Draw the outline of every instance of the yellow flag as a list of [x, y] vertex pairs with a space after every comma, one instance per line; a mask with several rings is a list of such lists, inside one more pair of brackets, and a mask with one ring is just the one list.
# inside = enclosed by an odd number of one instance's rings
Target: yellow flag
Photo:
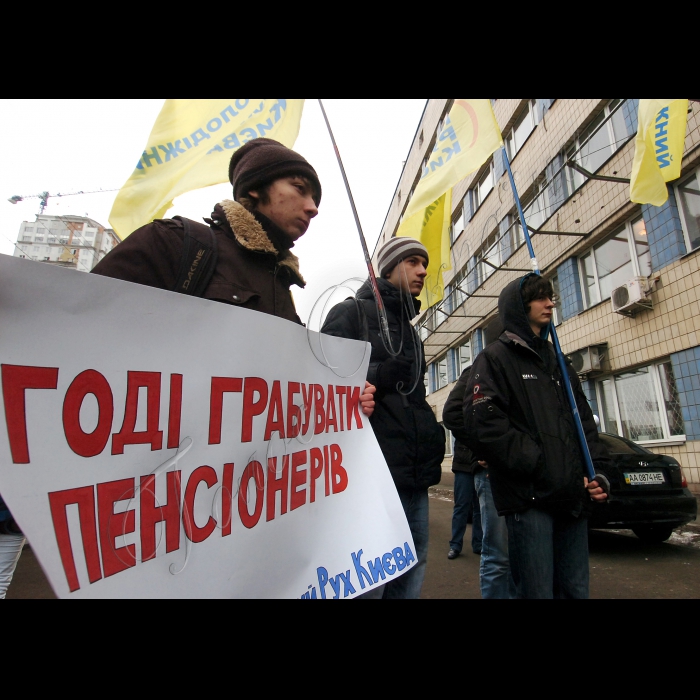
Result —
[[451, 188], [478, 168], [499, 148], [503, 146], [502, 136], [488, 99], [473, 100], [457, 99], [447, 117], [413, 195], [407, 207], [396, 235], [413, 237], [421, 241], [429, 251], [430, 262], [423, 292], [420, 297], [425, 309], [443, 299], [444, 288], [442, 272], [451, 268], [449, 232], [451, 221]]
[[146, 146], [133, 174], [118, 193], [109, 217], [110, 223], [122, 240], [136, 229], [156, 218], [161, 218], [172, 205], [174, 198], [186, 192], [227, 181], [229, 161], [233, 152], [245, 143], [259, 137], [273, 138], [291, 148], [298, 135], [304, 100], [263, 99], [209, 100], [174, 100], [166, 100], [153, 128]]
[[668, 197], [666, 183], [680, 177], [687, 121], [688, 99], [647, 100], [641, 99], [639, 103], [638, 116], [638, 128], [635, 144], [635, 151], [630, 184], [630, 198], [633, 202], [660, 206], [666, 202]]

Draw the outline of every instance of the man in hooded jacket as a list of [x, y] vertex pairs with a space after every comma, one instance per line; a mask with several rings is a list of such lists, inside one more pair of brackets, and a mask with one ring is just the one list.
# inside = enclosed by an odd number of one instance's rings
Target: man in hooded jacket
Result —
[[[499, 295], [499, 316], [505, 330], [498, 340], [485, 348], [476, 358], [467, 385], [464, 402], [464, 418], [469, 447], [489, 464], [489, 475], [494, 501], [499, 514], [506, 518], [511, 569], [519, 598], [588, 598], [588, 579], [587, 513], [593, 502], [604, 500], [607, 496], [595, 481], [588, 483], [577, 433], [553, 347], [547, 339], [554, 306], [552, 284], [538, 275], [531, 273], [508, 284]], [[610, 456], [598, 436], [593, 416], [576, 374], [569, 365], [568, 372], [594, 466], [602, 471], [610, 465]]]
[[382, 338], [378, 314], [369, 280], [360, 288], [355, 298], [348, 299], [331, 309], [321, 331], [326, 334], [370, 342], [372, 347], [367, 380], [376, 387], [375, 409], [370, 421], [391, 473], [405, 512], [415, 545], [417, 564], [406, 573], [385, 585], [383, 598], [419, 598], [425, 572], [428, 544], [428, 487], [440, 482], [445, 446], [445, 434], [425, 398], [424, 376], [426, 369], [422, 343], [410, 321], [419, 313], [420, 303], [417, 299], [423, 287], [429, 258], [426, 248], [414, 238], [392, 238], [378, 253], [378, 285], [387, 313], [391, 348], [397, 355], [391, 355]]

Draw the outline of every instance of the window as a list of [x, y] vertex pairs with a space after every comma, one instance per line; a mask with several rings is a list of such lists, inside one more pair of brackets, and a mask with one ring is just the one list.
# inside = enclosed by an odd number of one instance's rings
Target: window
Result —
[[463, 217], [464, 211], [462, 207], [451, 225], [450, 230], [450, 238], [451, 246], [454, 245], [455, 241], [465, 228], [464, 215]]
[[24, 235], [22, 238], [23, 241], [30, 242], [32, 241], [32, 236]]
[[447, 385], [448, 381], [447, 370], [447, 356], [444, 356], [431, 364], [432, 372], [432, 383], [433, 391], [437, 391]]
[[445, 428], [444, 424], [440, 423], [443, 428], [445, 432], [445, 456], [450, 458], [453, 454], [453, 439], [451, 431], [449, 429]]
[[48, 242], [51, 243], [56, 243], [57, 241], [56, 237], [52, 235], [49, 235], [48, 238]]
[[[623, 100], [617, 99], [607, 104], [602, 111], [586, 128], [571, 145], [567, 151], [567, 159], [576, 161], [589, 172], [594, 173], [628, 140], [629, 135], [625, 122], [622, 106]], [[571, 168], [567, 168], [567, 175], [570, 192], [576, 191], [584, 182], [585, 178], [581, 173]]]
[[596, 383], [598, 402], [601, 409], [602, 430], [636, 441], [643, 442], [668, 439], [685, 435], [685, 429], [671, 361], [659, 363], [629, 371], [607, 378]]
[[676, 189], [685, 237], [688, 251], [694, 250], [700, 246], [700, 170], [696, 170], [692, 175], [681, 182]]
[[41, 235], [36, 235], [35, 237], [35, 241], [38, 242], [42, 242], [44, 241], [44, 237]]
[[424, 375], [424, 383], [426, 397], [430, 392], [429, 373], [429, 372], [427, 369]]
[[506, 145], [509, 159], [512, 160], [521, 148], [538, 122], [536, 100], [533, 99], [528, 101], [526, 109], [517, 120], [514, 126], [506, 138]]
[[456, 365], [459, 377], [462, 373], [466, 368], [470, 367], [473, 362], [472, 343], [472, 335], [470, 335], [466, 341], [455, 349], [455, 355]]
[[88, 238], [93, 238], [95, 234], [95, 231], [87, 230], [85, 234], [85, 237]]
[[554, 293], [554, 298], [555, 306], [553, 310], [553, 319], [555, 326], [560, 325], [562, 321], [561, 308], [561, 301], [559, 284], [558, 275], [556, 275], [549, 280], [551, 281]]
[[486, 197], [494, 187], [494, 167], [493, 160], [491, 160], [486, 171], [482, 174], [477, 183], [471, 190], [474, 210], [475, 211], [480, 207]]
[[33, 252], [39, 252], [40, 248], [39, 246], [34, 246], [33, 248]]
[[648, 277], [651, 273], [651, 257], [643, 218], [639, 217], [623, 226], [580, 258], [580, 272], [586, 308], [610, 297], [613, 289], [623, 284], [635, 276], [643, 276]]
[[32, 226], [25, 226], [25, 230], [24, 228], [25, 233], [29, 233], [34, 232], [34, 227]]

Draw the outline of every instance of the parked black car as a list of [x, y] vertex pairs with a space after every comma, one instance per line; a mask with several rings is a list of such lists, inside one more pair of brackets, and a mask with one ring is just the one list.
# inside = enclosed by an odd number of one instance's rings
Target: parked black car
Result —
[[610, 451], [615, 462], [615, 470], [605, 474], [611, 483], [611, 497], [605, 502], [594, 507], [589, 523], [590, 527], [607, 529], [618, 528], [630, 529], [641, 539], [647, 542], [659, 543], [668, 539], [674, 529], [697, 518], [697, 501], [687, 487], [687, 482], [678, 461], [673, 457], [656, 454], [633, 442], [617, 435], [603, 432], [598, 434]]

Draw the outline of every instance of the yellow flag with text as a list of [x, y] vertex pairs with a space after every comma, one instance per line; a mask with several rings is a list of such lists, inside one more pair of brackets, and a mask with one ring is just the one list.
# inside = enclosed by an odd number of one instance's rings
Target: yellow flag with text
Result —
[[442, 300], [444, 294], [443, 271], [451, 269], [449, 230], [451, 222], [451, 190], [454, 185], [475, 171], [499, 148], [504, 144], [489, 99], [456, 99], [438, 136], [434, 147], [428, 158], [415, 191], [407, 207], [396, 235], [413, 237], [421, 241], [428, 249], [430, 262], [423, 292], [420, 297], [425, 309]]
[[122, 240], [136, 229], [156, 218], [161, 218], [172, 205], [174, 198], [186, 192], [228, 181], [228, 165], [233, 152], [248, 141], [260, 137], [272, 138], [291, 148], [298, 135], [304, 100], [263, 99], [207, 100], [172, 99], [166, 101], [154, 125], [146, 146], [132, 175], [118, 193], [109, 217], [110, 223]]
[[666, 183], [680, 177], [687, 121], [688, 99], [646, 100], [640, 99], [638, 111], [638, 128], [635, 144], [635, 152], [630, 182], [630, 200], [637, 203], [660, 206], [666, 202], [668, 198]]

